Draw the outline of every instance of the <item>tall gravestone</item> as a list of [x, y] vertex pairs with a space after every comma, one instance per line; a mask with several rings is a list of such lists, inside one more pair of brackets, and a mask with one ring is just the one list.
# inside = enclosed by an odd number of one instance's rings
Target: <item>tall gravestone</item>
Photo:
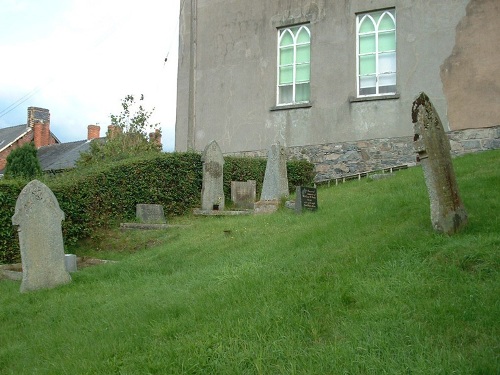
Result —
[[202, 156], [203, 168], [202, 193], [202, 210], [224, 210], [225, 202], [223, 187], [223, 169], [224, 161], [222, 153], [219, 146], [215, 140], [206, 146]]
[[430, 200], [431, 218], [432, 225], [435, 230], [447, 234], [453, 234], [466, 226], [468, 220], [466, 211], [461, 200], [451, 158], [449, 141], [437, 112], [426, 94], [422, 93], [413, 103], [412, 110], [412, 120], [414, 128], [414, 147], [422, 166]]
[[24, 187], [17, 200], [15, 208], [15, 213], [12, 219], [13, 225], [18, 226], [18, 231], [21, 254], [23, 274], [20, 292], [25, 292], [40, 289], [51, 288], [71, 281], [71, 277], [65, 267], [65, 259], [61, 223], [64, 218], [64, 213], [60, 208], [57, 200], [52, 191], [44, 184], [37, 180], [33, 180]]
[[286, 162], [286, 153], [284, 148], [278, 143], [272, 145], [268, 152], [268, 156], [265, 173], [260, 201], [269, 201], [278, 200], [289, 195]]

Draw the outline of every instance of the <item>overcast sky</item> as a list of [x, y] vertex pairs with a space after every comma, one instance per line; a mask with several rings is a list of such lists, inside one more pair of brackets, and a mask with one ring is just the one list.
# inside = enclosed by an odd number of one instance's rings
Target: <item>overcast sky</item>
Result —
[[144, 93], [143, 106], [151, 111], [155, 107], [153, 122], [160, 122], [163, 134], [163, 150], [172, 151], [174, 146], [179, 5], [179, 0], [0, 0], [0, 128], [26, 123], [27, 110], [29, 106], [49, 108], [51, 116], [51, 130], [63, 143], [87, 138], [87, 124], [97, 124], [101, 126], [101, 135], [104, 136], [110, 121], [110, 114], [119, 114], [121, 110], [121, 100], [128, 94], [139, 96]]

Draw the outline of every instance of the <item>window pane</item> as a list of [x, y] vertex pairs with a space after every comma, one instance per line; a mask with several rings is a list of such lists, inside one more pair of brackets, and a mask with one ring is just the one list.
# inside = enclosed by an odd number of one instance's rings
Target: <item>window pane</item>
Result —
[[289, 30], [285, 30], [280, 42], [280, 47], [285, 46], [293, 45], [294, 41], [293, 42], [293, 37]]
[[395, 73], [391, 73], [389, 74], [383, 74], [379, 76], [379, 85], [380, 87], [385, 86], [389, 86], [394, 87], [394, 92], [395, 90], [396, 79], [396, 75]]
[[360, 88], [364, 88], [375, 87], [376, 85], [376, 78], [373, 74], [373, 76], [362, 76], [358, 79], [360, 79]]
[[310, 41], [310, 36], [306, 28], [307, 27], [302, 27], [300, 30], [297, 40], [297, 43], [309, 43]]
[[375, 34], [372, 34], [368, 35], [360, 36], [359, 41], [359, 53], [363, 54], [364, 53], [372, 53], [376, 51], [375, 36]]
[[390, 52], [392, 53], [384, 53], [379, 55], [379, 74], [396, 72], [396, 56], [395, 52]]
[[308, 45], [303, 45], [301, 46], [297, 46], [297, 53], [296, 62], [298, 63], [309, 62], [310, 60], [310, 46]]
[[359, 74], [362, 75], [371, 74], [375, 74], [376, 72], [376, 60], [375, 55], [367, 55], [363, 56], [360, 56], [359, 67]]
[[396, 41], [395, 34], [394, 32], [390, 32], [388, 33], [383, 33], [379, 34], [379, 50], [380, 52], [389, 51], [394, 51], [396, 48]]
[[375, 32], [375, 26], [371, 18], [367, 15], [362, 18], [359, 30], [359, 33]]
[[280, 68], [280, 73], [279, 84], [288, 84], [293, 82], [293, 66], [286, 66]]
[[303, 84], [297, 84], [296, 87], [296, 102], [304, 102], [309, 101], [310, 97], [310, 85], [309, 83], [305, 83]]
[[396, 29], [395, 28], [395, 26], [394, 22], [389, 14], [386, 11], [382, 17], [379, 24], [379, 31]]
[[294, 64], [293, 63], [293, 47], [285, 47], [287, 48], [282, 48], [280, 51], [280, 65]]
[[281, 104], [292, 103], [293, 99], [293, 89], [291, 85], [287, 86], [283, 86], [279, 87], [279, 104]]
[[306, 64], [297, 65], [296, 76], [296, 82], [306, 82], [310, 81], [310, 64], [306, 63]]

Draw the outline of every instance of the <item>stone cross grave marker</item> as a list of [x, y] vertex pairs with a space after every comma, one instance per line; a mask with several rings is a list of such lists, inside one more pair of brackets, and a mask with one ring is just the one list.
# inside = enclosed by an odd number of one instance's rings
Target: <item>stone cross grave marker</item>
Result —
[[65, 258], [61, 224], [64, 219], [64, 213], [60, 208], [57, 200], [52, 191], [44, 184], [37, 180], [33, 180], [24, 187], [17, 200], [15, 208], [15, 213], [12, 219], [13, 225], [18, 226], [18, 231], [21, 254], [23, 274], [20, 291], [24, 292], [53, 287], [71, 282], [71, 277], [65, 267]]
[[437, 112], [426, 94], [421, 93], [413, 103], [412, 110], [412, 120], [414, 128], [414, 147], [418, 155], [418, 159], [421, 163], [430, 200], [431, 218], [432, 226], [436, 231], [447, 234], [454, 234], [467, 225], [468, 220], [466, 211], [461, 200], [451, 158], [449, 141]]
[[318, 210], [317, 195], [317, 189], [313, 187], [307, 187], [297, 186], [296, 189], [295, 212], [299, 213], [303, 211], [303, 210], [314, 211]]
[[248, 181], [231, 181], [231, 200], [233, 201], [235, 208], [244, 209], [253, 209], [256, 198], [256, 180], [250, 180]]
[[289, 195], [286, 162], [286, 153], [284, 148], [278, 143], [272, 145], [268, 152], [268, 156], [265, 173], [261, 196], [260, 200], [265, 201], [278, 200]]
[[223, 171], [224, 159], [218, 143], [215, 140], [206, 146], [202, 156], [203, 166], [202, 195], [202, 210], [224, 210], [225, 205], [225, 201], [223, 187]]
[[152, 224], [165, 224], [166, 220], [164, 214], [163, 206], [158, 204], [136, 204], [136, 217], [141, 223]]

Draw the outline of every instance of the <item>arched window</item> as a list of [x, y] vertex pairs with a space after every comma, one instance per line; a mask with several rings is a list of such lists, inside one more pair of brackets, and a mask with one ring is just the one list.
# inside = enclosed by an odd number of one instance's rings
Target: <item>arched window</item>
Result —
[[367, 13], [358, 15], [357, 20], [357, 74], [358, 96], [382, 95], [396, 93], [396, 22], [394, 9]]
[[311, 41], [310, 31], [306, 24], [282, 29], [278, 30], [278, 70], [277, 75], [278, 79], [277, 100], [277, 105], [301, 103], [308, 102], [310, 98], [310, 39]]

